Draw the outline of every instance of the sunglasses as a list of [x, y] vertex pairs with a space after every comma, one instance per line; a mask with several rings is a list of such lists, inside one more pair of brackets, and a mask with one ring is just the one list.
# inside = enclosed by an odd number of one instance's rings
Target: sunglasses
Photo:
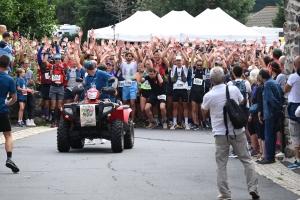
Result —
[[196, 66], [201, 67], [203, 65], [198, 65]]
[[53, 60], [62, 60], [60, 58], [56, 58]]

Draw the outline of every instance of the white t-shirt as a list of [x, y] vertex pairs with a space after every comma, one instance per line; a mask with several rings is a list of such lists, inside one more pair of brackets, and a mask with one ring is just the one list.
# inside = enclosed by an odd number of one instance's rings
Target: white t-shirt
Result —
[[[202, 108], [205, 110], [210, 110], [210, 113], [212, 125], [212, 131], [214, 135], [226, 135], [226, 128], [224, 122], [223, 108], [226, 102], [226, 86], [225, 84], [221, 84], [213, 87], [212, 88], [208, 93], [206, 93], [203, 99]], [[243, 96], [237, 87], [233, 86], [229, 86], [228, 88], [229, 90], [230, 98], [236, 101], [238, 104], [243, 101]], [[241, 134], [244, 130], [244, 128], [240, 129], [234, 129], [234, 128], [230, 120], [229, 121], [229, 116], [227, 116], [228, 121], [228, 125], [229, 135], [234, 135], [234, 131], [236, 135]]]
[[188, 75], [188, 68], [184, 65], [180, 68], [179, 68], [175, 65], [173, 65], [171, 72], [171, 77], [172, 79], [175, 73], [177, 67], [178, 80], [177, 78], [176, 84], [175, 82], [173, 85], [173, 89], [188, 89], [188, 82], [186, 81], [187, 82], [183, 82], [182, 83], [181, 78], [182, 68], [183, 70], [186, 78]]
[[288, 98], [288, 102], [293, 103], [300, 103], [300, 76], [296, 73], [292, 74], [291, 74], [288, 79], [287, 84], [291, 86], [292, 87], [289, 93]]
[[120, 67], [122, 71], [122, 75], [125, 80], [126, 81], [135, 80], [136, 78], [136, 74], [138, 66], [137, 67], [137, 62], [134, 61], [129, 64], [126, 64], [128, 63], [123, 61], [120, 66]]
[[[246, 92], [247, 92], [246, 95], [247, 104], [246, 107], [249, 108], [249, 99], [248, 101], [249, 97], [249, 94], [251, 94], [251, 86], [249, 81], [247, 80], [245, 80]], [[232, 86], [233, 84], [232, 80], [231, 82], [230, 80], [227, 84], [228, 86]], [[235, 79], [235, 81], [241, 81], [245, 79], [243, 79]]]

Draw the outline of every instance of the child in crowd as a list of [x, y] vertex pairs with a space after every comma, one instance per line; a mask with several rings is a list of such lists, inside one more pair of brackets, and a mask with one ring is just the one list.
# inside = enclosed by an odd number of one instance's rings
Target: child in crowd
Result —
[[22, 122], [23, 114], [24, 110], [27, 99], [27, 94], [26, 79], [24, 78], [25, 76], [25, 70], [21, 68], [18, 68], [16, 72], [17, 74], [16, 86], [17, 88], [17, 99], [19, 103], [18, 121], [17, 124], [19, 127], [23, 127], [25, 125], [23, 121]]

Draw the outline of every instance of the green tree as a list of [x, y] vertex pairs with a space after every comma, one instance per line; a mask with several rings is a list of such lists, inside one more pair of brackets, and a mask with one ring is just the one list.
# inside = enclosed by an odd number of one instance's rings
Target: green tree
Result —
[[252, 10], [254, 4], [254, 0], [226, 0], [228, 1], [220, 0], [213, 0], [215, 1], [207, 0], [201, 0], [201, 2], [198, 0], [184, 0], [186, 1], [178, 0], [167, 0], [163, 1], [159, 0], [136, 0], [134, 11], [140, 10], [144, 11], [146, 10], [150, 10], [157, 15], [161, 17], [166, 14], [172, 10], [184, 10], [191, 14], [192, 16], [196, 16], [208, 8], [215, 8], [219, 7], [231, 16], [236, 19], [242, 23], [246, 23], [248, 15], [250, 10]]
[[285, 21], [284, 12], [284, 6], [280, 6], [283, 5], [284, 5], [284, 4], [283, 0], [282, 0], [282, 4], [281, 5], [277, 4], [278, 10], [274, 19], [272, 19], [272, 23], [274, 27], [282, 28]]
[[84, 33], [85, 36], [87, 32], [87, 31], [91, 29], [92, 28], [100, 28], [105, 27], [111, 25], [115, 22], [116, 18], [109, 14], [105, 9], [105, 5], [102, 0], [76, 0], [74, 13], [77, 20], [76, 25], [80, 26], [82, 29]]
[[50, 4], [55, 5], [55, 10], [56, 10], [55, 14], [55, 18], [57, 19], [58, 24], [62, 25], [63, 24], [76, 24], [77, 21], [75, 17], [75, 4], [76, 0], [48, 0], [49, 5]]
[[3, 9], [0, 16], [0, 22], [6, 25], [9, 31], [20, 32], [21, 36], [27, 36], [25, 37], [35, 38], [39, 39], [45, 36], [51, 36], [55, 29], [56, 21], [54, 20], [55, 10], [55, 6], [48, 4], [47, 0], [0, 0], [0, 4]]

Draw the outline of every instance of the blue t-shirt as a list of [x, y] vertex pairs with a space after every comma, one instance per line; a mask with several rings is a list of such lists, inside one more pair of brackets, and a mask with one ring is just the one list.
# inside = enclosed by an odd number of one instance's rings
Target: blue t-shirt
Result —
[[[85, 80], [83, 81], [88, 84], [87, 85], [85, 89], [85, 91], [86, 91], [92, 87], [92, 85], [95, 85], [97, 90], [101, 91], [102, 88], [107, 86], [107, 82], [111, 76], [111, 75], [106, 72], [101, 70], [97, 70], [94, 75], [95, 76], [89, 76], [91, 75], [86, 76]], [[107, 98], [109, 98], [109, 95], [107, 94], [102, 94], [101, 92], [100, 99]]]
[[14, 79], [4, 72], [0, 72], [0, 81], [1, 85], [0, 94], [0, 112], [1, 114], [10, 112], [6, 104], [5, 103], [6, 98], [8, 93], [13, 94], [17, 93], [16, 92], [16, 86], [14, 80]]
[[[18, 86], [23, 89], [26, 88], [27, 88], [26, 80], [27, 79], [18, 77], [16, 81], [16, 86]], [[17, 90], [17, 100], [27, 100], [27, 95], [23, 95], [22, 91]]]

